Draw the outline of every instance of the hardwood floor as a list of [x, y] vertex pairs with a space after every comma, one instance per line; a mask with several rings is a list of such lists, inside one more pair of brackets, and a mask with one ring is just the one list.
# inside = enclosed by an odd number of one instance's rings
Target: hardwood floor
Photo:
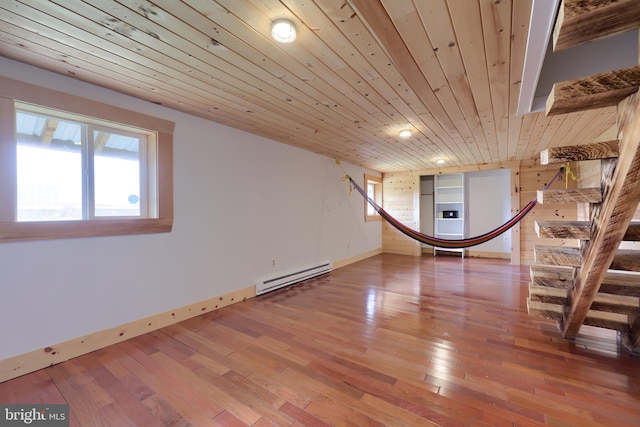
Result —
[[525, 303], [529, 278], [528, 267], [511, 266], [504, 261], [443, 256], [419, 258], [384, 254], [361, 261], [291, 288], [273, 292], [0, 384], [0, 403], [69, 403], [72, 426], [289, 426], [381, 426], [475, 425], [484, 426], [628, 426], [640, 424], [640, 359], [634, 359], [617, 346], [614, 333], [590, 328], [573, 342], [561, 339], [554, 322], [528, 316]]

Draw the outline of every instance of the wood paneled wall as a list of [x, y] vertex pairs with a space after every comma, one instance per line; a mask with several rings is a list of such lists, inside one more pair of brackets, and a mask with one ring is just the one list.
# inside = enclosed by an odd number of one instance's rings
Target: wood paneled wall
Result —
[[[383, 208], [404, 224], [414, 229], [419, 229], [419, 208], [420, 186], [420, 175], [412, 171], [407, 172], [389, 173], [383, 176]], [[383, 253], [402, 254], [416, 256], [421, 255], [421, 247], [420, 243], [404, 235], [391, 226], [383, 220], [382, 241]]]
[[[577, 162], [576, 166], [577, 180], [577, 188], [583, 188], [600, 187], [601, 183], [601, 160], [591, 160], [589, 161], [585, 161]], [[577, 220], [590, 220], [590, 204], [586, 203], [580, 203], [577, 207]]]
[[[512, 186], [516, 185], [512, 192], [513, 206], [524, 207], [536, 194], [536, 190], [542, 189], [558, 170], [559, 165], [543, 166], [532, 160], [520, 163], [516, 162], [481, 165], [459, 168], [447, 168], [432, 170], [389, 173], [383, 175], [383, 207], [393, 216], [412, 228], [419, 229], [419, 187], [421, 175], [434, 175], [447, 173], [466, 172], [507, 168], [512, 170]], [[535, 220], [577, 220], [577, 210], [575, 205], [538, 205], [521, 221], [519, 229], [512, 230], [513, 253], [516, 258], [513, 263], [533, 264], [533, 249], [536, 244], [547, 245], [558, 245], [576, 246], [578, 241], [557, 239], [539, 239], [535, 233]], [[382, 236], [383, 252], [418, 256], [422, 254], [420, 244], [399, 232], [384, 222]], [[554, 184], [552, 188], [564, 188], [564, 181]], [[569, 183], [572, 189], [576, 187], [576, 180]]]
[[[522, 264], [534, 264], [534, 245], [558, 246], [565, 246], [578, 247], [578, 241], [574, 239], [562, 239], [538, 238], [535, 231], [535, 222], [545, 220], [577, 220], [577, 210], [575, 204], [553, 204], [549, 205], [537, 204], [534, 208], [521, 222], [521, 238], [520, 242], [521, 254], [520, 259]], [[560, 166], [556, 164], [548, 165], [541, 165], [536, 161], [522, 161], [520, 169], [520, 208], [524, 207], [536, 194], [536, 190], [542, 190], [549, 181], [554, 177]], [[566, 187], [566, 180], [552, 184], [550, 188], [560, 189]], [[568, 188], [576, 188], [578, 182], [570, 179], [568, 183]], [[575, 165], [571, 163], [570, 168], [575, 171]]]

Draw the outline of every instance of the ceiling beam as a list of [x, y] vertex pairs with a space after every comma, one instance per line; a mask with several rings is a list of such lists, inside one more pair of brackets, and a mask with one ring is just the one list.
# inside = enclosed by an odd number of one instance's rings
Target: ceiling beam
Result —
[[586, 318], [590, 307], [623, 238], [640, 200], [640, 186], [636, 184], [640, 179], [640, 100], [637, 94], [622, 102], [619, 107], [621, 122], [620, 156], [613, 175], [611, 188], [601, 207], [600, 214], [594, 219], [590, 241], [588, 242], [582, 265], [576, 277], [574, 289], [571, 294], [569, 308], [558, 326], [564, 338], [575, 338]]
[[47, 119], [43, 125], [41, 132], [41, 136], [40, 140], [43, 145], [49, 145], [53, 139], [54, 135], [60, 121], [53, 119]]
[[376, 37], [396, 66], [402, 76], [418, 97], [428, 108], [433, 117], [444, 130], [449, 133], [457, 132], [454, 124], [446, 111], [436, 96], [434, 92], [395, 26], [386, 10], [380, 1], [364, 0], [349, 0], [350, 5], [370, 30], [372, 35]]
[[553, 33], [553, 45], [554, 51], [559, 51], [618, 34], [640, 27], [640, 8], [637, 0], [562, 0], [558, 13]]
[[101, 152], [105, 147], [111, 135], [111, 133], [103, 131], [101, 131], [95, 136], [94, 137], [94, 152]]
[[640, 83], [640, 65], [630, 67], [554, 84], [546, 104], [546, 115], [554, 115], [588, 110], [615, 105], [638, 90]]

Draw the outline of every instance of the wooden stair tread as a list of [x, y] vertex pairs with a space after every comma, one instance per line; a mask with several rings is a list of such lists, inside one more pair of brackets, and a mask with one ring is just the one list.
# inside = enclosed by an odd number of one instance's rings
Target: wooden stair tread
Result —
[[609, 294], [622, 295], [636, 297], [640, 297], [640, 275], [638, 272], [630, 271], [609, 270], [605, 276], [598, 292]]
[[[640, 314], [640, 298], [631, 296], [621, 295], [615, 295], [603, 293], [597, 293], [589, 309], [599, 312], [613, 313], [627, 316], [630, 315], [636, 316]], [[568, 305], [570, 290], [566, 289], [549, 287], [541, 287], [530, 284], [529, 289], [529, 300], [539, 302], [559, 305], [564, 307]]]
[[559, 189], [537, 190], [537, 202], [541, 204], [578, 203], [600, 203], [602, 200], [602, 193], [600, 188], [597, 187], [593, 188], [569, 189]]
[[615, 105], [637, 91], [640, 84], [640, 65], [633, 66], [561, 82], [554, 83], [546, 102], [546, 112], [547, 116], [588, 110]]
[[537, 286], [533, 284], [530, 284], [529, 289], [529, 299], [533, 301], [538, 301], [546, 303], [557, 304], [564, 305], [568, 303], [569, 290], [560, 288]]
[[[535, 229], [538, 237], [555, 238], [565, 238], [572, 239], [589, 240], [591, 236], [591, 221], [535, 221]], [[628, 227], [622, 241], [640, 241], [640, 222], [631, 222]]]
[[564, 311], [564, 306], [559, 304], [554, 304], [533, 300], [531, 298], [527, 298], [527, 309], [529, 314], [535, 316], [549, 319], [560, 320], [562, 319]]
[[628, 307], [633, 307], [637, 308], [640, 307], [640, 298], [634, 296], [622, 295], [616, 295], [612, 294], [604, 293], [600, 291], [596, 296], [594, 301], [604, 304], [612, 305], [616, 305]]
[[552, 147], [541, 152], [540, 157], [540, 161], [542, 165], [580, 161], [600, 159], [613, 158], [619, 157], [619, 144], [618, 140], [609, 140], [611, 141], [597, 142], [597, 143], [574, 146]]
[[[629, 327], [629, 318], [627, 314], [614, 313], [605, 311], [594, 310], [590, 309], [585, 320], [584, 324], [599, 327], [621, 331], [628, 331]], [[527, 298], [527, 308], [530, 315], [556, 320], [562, 320], [565, 310], [564, 305], [538, 301]]]
[[579, 267], [581, 260], [580, 250], [576, 247], [539, 245], [534, 245], [534, 259], [537, 264], [562, 266]]
[[636, 315], [640, 314], [640, 298], [632, 296], [607, 294], [607, 293], [598, 292], [595, 297], [590, 307], [593, 310], [629, 315]]
[[634, 221], [636, 222], [631, 222], [628, 227], [623, 238], [624, 241], [640, 241], [640, 222]]
[[[570, 266], [554, 265], [547, 265], [535, 264], [530, 267], [531, 285], [538, 287], [546, 287], [566, 289], [570, 289], [573, 287], [574, 273], [574, 267]], [[611, 269], [607, 271], [600, 288], [600, 292], [603, 293], [636, 297], [640, 296], [640, 273], [633, 271], [624, 271]], [[640, 258], [640, 253], [636, 255]]]
[[[575, 247], [540, 245], [534, 245], [534, 259], [537, 264], [551, 266], [559, 266], [580, 267], [581, 261], [580, 249]], [[640, 251], [628, 250], [618, 250], [609, 268], [611, 270], [622, 272], [640, 272]]]
[[574, 267], [569, 266], [551, 265], [532, 265], [530, 268], [530, 273], [532, 285], [566, 289], [571, 289], [573, 286], [573, 281]]
[[637, 0], [624, 0], [600, 2], [585, 2], [581, 0], [563, 0], [559, 7], [553, 33], [553, 51], [556, 52], [615, 35], [620, 33], [638, 28], [640, 20], [640, 10], [637, 6]]
[[535, 221], [535, 230], [538, 237], [553, 238], [572, 239], [589, 240], [591, 236], [591, 226], [590, 221]]
[[[623, 314], [640, 314], [640, 297], [625, 294], [607, 293], [607, 288], [603, 289], [601, 288], [594, 298], [591, 308], [595, 310], [611, 312]], [[563, 288], [539, 285], [532, 282], [529, 286], [529, 297], [531, 300], [563, 305], [568, 303], [568, 299], [570, 292], [570, 288]], [[611, 277], [607, 280], [612, 280]]]
[[640, 251], [628, 250], [618, 250], [609, 268], [613, 270], [633, 272], [640, 272]]
[[584, 324], [587, 325], [622, 331], [629, 331], [629, 324], [628, 315], [589, 309]]

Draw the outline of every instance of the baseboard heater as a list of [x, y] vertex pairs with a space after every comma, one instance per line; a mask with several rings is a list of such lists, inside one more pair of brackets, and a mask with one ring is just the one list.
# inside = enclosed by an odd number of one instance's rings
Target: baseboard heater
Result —
[[332, 270], [332, 264], [329, 262], [324, 262], [318, 265], [268, 279], [259, 282], [256, 286], [256, 295], [260, 295], [280, 288], [294, 284], [314, 277], [328, 273]]

